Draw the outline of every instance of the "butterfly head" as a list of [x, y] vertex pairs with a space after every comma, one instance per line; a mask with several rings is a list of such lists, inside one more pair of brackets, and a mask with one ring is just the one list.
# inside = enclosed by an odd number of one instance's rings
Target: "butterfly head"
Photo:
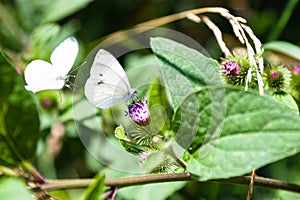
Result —
[[137, 94], [138, 90], [139, 89], [134, 88], [130, 90], [130, 98], [128, 99], [131, 99]]

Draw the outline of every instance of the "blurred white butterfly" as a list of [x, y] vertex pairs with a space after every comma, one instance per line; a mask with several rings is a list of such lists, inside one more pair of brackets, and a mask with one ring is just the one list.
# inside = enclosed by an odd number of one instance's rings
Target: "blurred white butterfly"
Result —
[[27, 84], [25, 87], [26, 89], [35, 93], [36, 92], [44, 90], [57, 90], [63, 88], [63, 87], [68, 79], [68, 73], [71, 69], [76, 59], [79, 47], [78, 48], [78, 43], [75, 37], [69, 37], [59, 44], [54, 50], [51, 55], [50, 59], [51, 63], [49, 63], [43, 60], [35, 60], [29, 63], [26, 68], [24, 72], [25, 80]]
[[95, 106], [104, 109], [112, 107], [118, 104], [124, 103], [129, 101], [134, 95], [137, 91], [137, 89], [132, 89], [129, 82], [125, 72], [120, 64], [115, 57], [104, 49], [100, 49], [97, 53], [95, 57], [92, 65], [90, 71], [90, 76], [87, 80], [85, 87], [85, 95], [89, 102]]

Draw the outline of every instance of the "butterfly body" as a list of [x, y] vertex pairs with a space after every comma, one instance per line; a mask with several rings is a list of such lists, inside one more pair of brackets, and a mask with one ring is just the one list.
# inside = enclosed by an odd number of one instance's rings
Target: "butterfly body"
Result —
[[93, 62], [92, 66], [90, 70], [90, 76], [87, 80], [85, 87], [85, 95], [91, 104], [95, 105], [97, 107], [105, 109], [115, 106], [115, 105], [129, 101], [132, 97], [137, 91], [136, 89], [132, 89], [130, 85], [129, 81], [124, 70], [115, 57], [104, 49], [100, 49], [97, 53]]

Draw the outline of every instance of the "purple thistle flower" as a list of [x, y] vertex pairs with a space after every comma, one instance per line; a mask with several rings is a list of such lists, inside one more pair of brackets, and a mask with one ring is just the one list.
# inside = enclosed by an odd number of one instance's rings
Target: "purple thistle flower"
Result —
[[275, 79], [279, 76], [279, 72], [277, 71], [273, 71], [272, 73], [271, 71], [270, 78]]
[[300, 66], [298, 66], [293, 69], [293, 73], [296, 75], [300, 73]]
[[148, 106], [147, 100], [141, 101], [142, 100], [138, 100], [136, 103], [134, 102], [128, 106], [128, 112], [131, 119], [135, 122], [140, 125], [145, 125], [149, 124], [150, 118], [150, 114]]
[[283, 66], [271, 66], [270, 68], [266, 70], [266, 83], [268, 87], [274, 90], [274, 92], [281, 93], [279, 92], [284, 92], [288, 91], [291, 79], [291, 74], [290, 70]]
[[225, 75], [229, 78], [231, 78], [235, 76], [239, 73], [240, 69], [239, 65], [235, 62], [233, 61], [229, 61], [227, 62], [222, 64], [221, 71], [221, 73]]

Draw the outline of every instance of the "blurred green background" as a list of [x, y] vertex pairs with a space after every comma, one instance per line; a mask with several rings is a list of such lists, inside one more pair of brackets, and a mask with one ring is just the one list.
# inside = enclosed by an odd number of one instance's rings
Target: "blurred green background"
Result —
[[[88, 53], [107, 35], [119, 30], [129, 28], [138, 23], [195, 8], [213, 6], [228, 8], [232, 14], [246, 18], [248, 24], [263, 43], [275, 40], [284, 40], [299, 45], [300, 39], [300, 17], [298, 1], [292, 0], [288, 1], [272, 0], [274, 1], [218, 0], [207, 1], [201, 0], [121, 0], [117, 1], [103, 0], [1, 0], [0, 5], [0, 43], [2, 49], [9, 59], [11, 65], [22, 71], [31, 60], [38, 59], [49, 60], [49, 56], [55, 46], [63, 39], [70, 35], [75, 35], [80, 44], [80, 53], [76, 66], [78, 66]], [[33, 163], [44, 176], [50, 178], [60, 178], [93, 177], [101, 169], [102, 165], [87, 152], [76, 132], [70, 111], [72, 106], [72, 96], [70, 91], [65, 90], [63, 103], [60, 94], [55, 91], [40, 92], [36, 98], [40, 120], [40, 137], [36, 156]], [[179, 190], [167, 198], [171, 200], [196, 199], [245, 199], [249, 187], [214, 183], [199, 183], [191, 182], [183, 186], [173, 187]], [[186, 19], [183, 19], [163, 26], [188, 35], [200, 43], [214, 59], [218, 59], [222, 54], [210, 30], [203, 24], [198, 25]], [[299, 155], [292, 157], [265, 167], [256, 172], [262, 175], [287, 181], [300, 180], [299, 163]], [[207, 14], [222, 29], [226, 44], [231, 48], [241, 45], [234, 36], [230, 26], [223, 18], [217, 15]], [[267, 189], [255, 188], [253, 199], [297, 199], [290, 193]], [[55, 146], [60, 146], [52, 158], [48, 154], [52, 147], [48, 145], [53, 123], [63, 127], [64, 131], [63, 137], [54, 138]], [[71, 190], [54, 192], [50, 193], [62, 199], [75, 199], [82, 190]], [[284, 57], [283, 61], [299, 64], [297, 60]], [[114, 126], [114, 122], [108, 122], [107, 132], [112, 131]], [[43, 104], [45, 99], [50, 99], [50, 105]], [[104, 119], [109, 113], [102, 112]], [[123, 199], [125, 195], [118, 197]]]
[[[153, 0], [149, 1], [135, 0], [111, 1], [106, 0], [91, 1], [93, 0], [59, 1], [60, 0], [53, 1], [47, 0], [39, 1], [21, 0], [9, 1], [2, 0], [1, 7], [1, 43], [3, 47], [18, 51], [20, 51], [28, 45], [28, 38], [31, 34], [39, 25], [51, 22], [66, 26], [74, 32], [76, 32], [76, 36], [86, 45], [104, 36], [121, 29], [128, 28], [138, 23], [183, 11], [200, 7], [215, 6], [227, 8], [235, 15], [240, 16], [245, 18], [256, 34], [263, 43], [271, 39], [277, 39], [284, 40], [295, 43], [299, 42], [299, 38], [300, 30], [295, 27], [299, 27], [299, 12], [295, 12], [300, 8], [296, 0], [286, 1], [277, 0], [270, 2], [268, 1], [264, 2], [256, 0], [250, 1], [243, 0], [239, 1], [230, 0], [226, 1], [179, 0], [175, 2], [170, 0]], [[211, 48], [214, 41], [213, 37], [209, 30], [202, 25], [200, 28], [193, 23], [187, 20], [181, 20], [164, 26], [187, 34], [192, 37], [205, 47]], [[222, 26], [222, 29], [227, 35], [229, 41], [232, 34], [231, 27], [220, 17], [218, 16], [213, 18], [217, 24]], [[283, 23], [283, 30], [274, 36], [274, 32], [278, 33], [278, 22], [288, 4], [292, 4], [292, 7], [286, 15], [286, 23]], [[235, 43], [230, 45], [236, 45]]]

